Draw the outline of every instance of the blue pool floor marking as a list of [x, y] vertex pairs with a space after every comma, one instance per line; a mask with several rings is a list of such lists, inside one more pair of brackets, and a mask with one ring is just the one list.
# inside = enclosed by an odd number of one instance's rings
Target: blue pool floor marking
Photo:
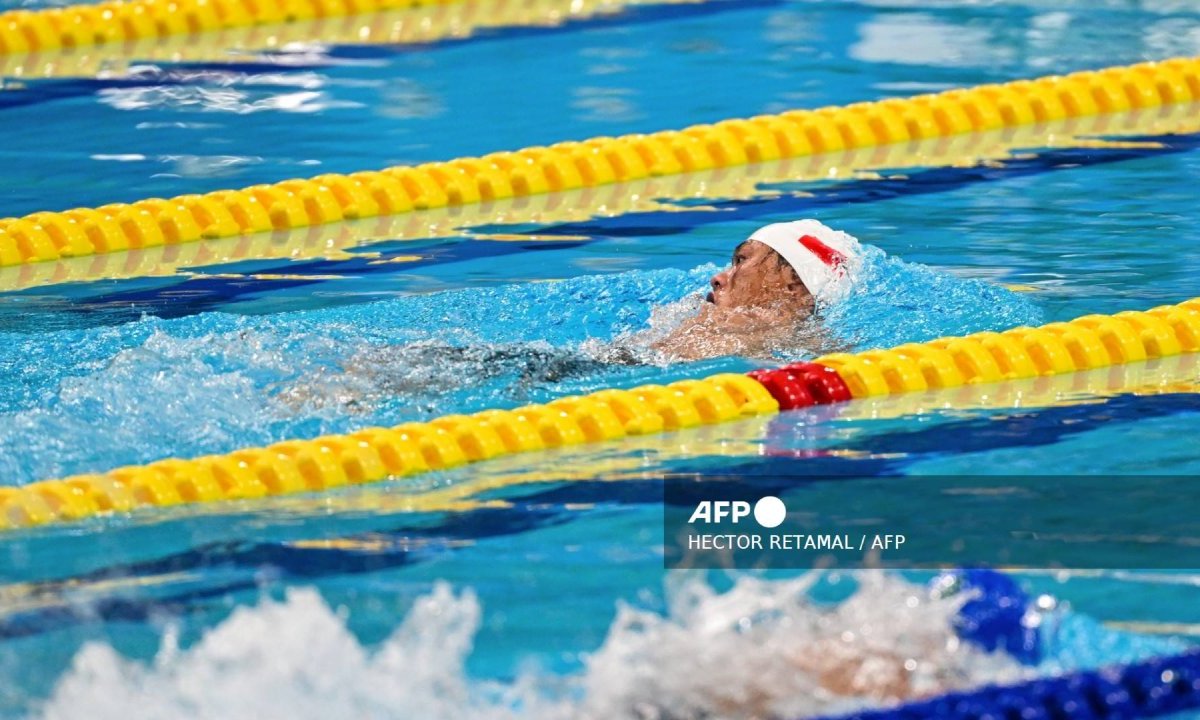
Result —
[[[487, 224], [470, 228], [471, 233], [560, 236], [563, 243], [518, 243], [469, 239], [455, 243], [439, 243], [436, 256], [404, 264], [408, 268], [513, 254], [518, 251], [576, 247], [610, 238], [660, 236], [682, 233], [699, 226], [772, 216], [802, 216], [815, 210], [953, 191], [969, 186], [1051, 172], [1187, 152], [1200, 148], [1200, 133], [1174, 135], [1121, 137], [1122, 141], [1143, 143], [1133, 147], [1042, 149], [1031, 157], [1012, 158], [985, 166], [931, 168], [879, 180], [853, 179], [833, 184], [790, 188], [788, 183], [769, 185], [783, 190], [781, 195], [748, 199], [706, 201], [705, 206], [715, 209], [637, 212], [580, 223], [534, 226], [527, 223], [515, 226]], [[320, 277], [310, 280], [297, 276], [351, 275], [360, 277], [395, 272], [397, 268], [366, 254], [342, 260], [319, 258], [297, 261], [285, 259], [245, 261], [234, 265], [213, 266], [210, 272], [282, 272], [294, 278], [259, 281], [249, 278], [206, 277], [202, 269], [190, 275], [93, 281], [113, 286], [115, 290], [83, 299], [64, 297], [65, 303], [53, 306], [56, 312], [99, 308], [105, 311], [94, 316], [97, 324], [113, 324], [138, 319], [143, 313], [172, 318], [221, 309], [222, 305], [262, 292], [320, 282]], [[420, 253], [421, 243], [389, 240], [353, 248], [358, 254], [394, 250], [396, 254]], [[35, 309], [24, 305], [18, 317], [0, 319], [5, 327], [19, 331], [23, 322], [37, 324]], [[43, 286], [0, 295], [54, 296], [53, 287]], [[346, 298], [346, 302], [364, 302], [364, 298]]]
[[[662, 477], [614, 481], [597, 479], [561, 481], [552, 478], [527, 486], [532, 492], [504, 495], [511, 507], [476, 509], [459, 513], [416, 513], [391, 529], [354, 534], [348, 538], [387, 538], [399, 541], [391, 545], [374, 543], [370, 551], [333, 547], [301, 547], [285, 541], [267, 542], [229, 541], [209, 544], [153, 560], [111, 566], [65, 578], [30, 583], [51, 592], [64, 582], [94, 582], [127, 577], [152, 577], [212, 569], [241, 570], [249, 575], [270, 570], [287, 579], [309, 580], [336, 575], [372, 572], [414, 563], [438, 550], [452, 551], [457, 541], [472, 541], [517, 534], [574, 520], [579, 511], [567, 509], [580, 506], [612, 507], [654, 505], [664, 502]], [[1049, 444], [1065, 437], [1122, 422], [1200, 411], [1200, 402], [1191, 394], [1118, 395], [1093, 404], [1060, 406], [949, 423], [926, 429], [897, 432], [839, 446], [839, 450], [854, 449], [872, 453], [908, 453], [915, 444], [920, 454], [904, 458], [851, 458], [818, 453], [797, 458], [790, 454], [766, 455], [751, 463], [721, 465], [713, 471], [674, 469], [663, 475], [694, 477], [697, 494], [723, 486], [752, 494], [783, 494], [805, 485], [818, 485], [836, 479], [893, 478], [902, 483], [904, 466], [961, 442], [965, 452]], [[0, 618], [0, 639], [22, 637], [97, 619], [127, 619], [171, 612], [188, 612], [191, 605], [222, 594], [256, 588], [253, 578], [238, 578], [219, 585], [158, 598], [114, 600], [110, 606], [100, 601], [86, 612], [67, 606], [45, 608]], [[428, 540], [429, 546], [412, 549], [402, 539]], [[779, 417], [784, 424], [796, 412]]]

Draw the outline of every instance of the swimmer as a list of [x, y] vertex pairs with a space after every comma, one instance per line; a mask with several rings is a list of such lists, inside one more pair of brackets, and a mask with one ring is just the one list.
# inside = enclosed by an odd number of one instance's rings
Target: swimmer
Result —
[[341, 373], [323, 373], [282, 389], [277, 396], [289, 408], [339, 407], [348, 412], [364, 412], [389, 398], [430, 396], [462, 386], [446, 384], [449, 377], [469, 384], [502, 383], [518, 402], [535, 388], [577, 377], [586, 377], [613, 365], [642, 365], [734, 355], [764, 359], [802, 347], [813, 352], [833, 349], [815, 319], [819, 304], [837, 300], [850, 288], [861, 250], [856, 239], [812, 219], [768, 225], [754, 232], [734, 250], [731, 266], [711, 278], [711, 289], [697, 313], [664, 335], [653, 329], [608, 342], [589, 341], [579, 348], [553, 348], [543, 343], [462, 346], [435, 339], [393, 346], [363, 346], [341, 361]]
[[846, 295], [859, 262], [860, 246], [854, 238], [812, 219], [768, 225], [756, 231], [734, 249], [731, 266], [712, 277], [711, 290], [699, 312], [651, 347], [674, 360], [691, 360], [728, 355], [768, 357], [777, 351], [803, 344], [812, 346], [824, 344], [818, 327], [813, 321], [819, 301], [832, 302]]

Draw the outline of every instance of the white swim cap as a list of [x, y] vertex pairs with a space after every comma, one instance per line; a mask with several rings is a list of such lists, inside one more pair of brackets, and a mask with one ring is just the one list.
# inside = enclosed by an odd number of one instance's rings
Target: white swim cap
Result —
[[815, 220], [808, 219], [799, 221], [770, 224], [754, 232], [749, 239], [763, 243], [778, 252], [795, 271], [798, 277], [813, 296], [829, 300], [841, 298], [848, 291], [853, 281], [853, 274], [858, 268], [861, 247], [856, 239], [846, 233], [834, 230]]

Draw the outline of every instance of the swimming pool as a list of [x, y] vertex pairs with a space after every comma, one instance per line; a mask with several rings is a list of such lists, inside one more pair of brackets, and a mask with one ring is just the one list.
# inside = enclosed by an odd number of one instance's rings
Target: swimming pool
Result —
[[[745, 360], [623, 367], [597, 361], [588, 345], [646, 327], [654, 307], [682, 310], [738, 240], [763, 223], [811, 214], [870, 243], [874, 294], [855, 298], [829, 320], [855, 347], [873, 347], [1173, 302], [1195, 296], [1194, 178], [1199, 157], [1185, 107], [1167, 136], [1134, 122], [1081, 134], [1114, 136], [1107, 143], [1076, 139], [1070, 126], [1026, 138], [851, 162], [842, 157], [693, 178], [659, 178], [636, 187], [425, 213], [362, 229], [312, 228], [244, 253], [228, 240], [187, 262], [151, 253], [64, 273], [93, 281], [50, 285], [6, 270], [0, 467], [7, 485], [397, 422], [754, 367]], [[660, 477], [671, 475], [764, 477], [797, 483], [789, 496], [838, 507], [921, 475], [1016, 474], [1194, 475], [1198, 456], [1182, 439], [1195, 431], [1194, 368], [1186, 365], [1059, 390], [1017, 387], [1031, 403], [929, 401], [928, 405], [802, 411], [649, 440], [515, 458], [327, 496], [159, 511], [20, 533], [4, 540], [3, 707], [8, 714], [93, 712], [246, 716], [269, 697], [272, 711], [309, 714], [359, 706], [364, 714], [438, 717], [471, 705], [477, 715], [609, 713], [634, 702], [702, 703], [717, 669], [697, 660], [700, 638], [751, 676], [779, 662], [726, 632], [704, 637], [696, 623], [724, 617], [702, 587], [673, 588], [672, 623], [617, 609], [618, 602], [664, 614]], [[515, 27], [412, 46], [340, 45], [246, 59], [165, 64], [114, 77], [26, 80], [0, 94], [6, 129], [4, 216], [458, 156], [561, 140], [672, 127], [793, 107], [812, 107], [1191, 53], [1197, 14], [1185, 7], [1006, 4], [968, 8], [846, 3], [712, 2], [643, 7], [548, 28]], [[1193, 575], [1179, 572], [1018, 573], [1027, 587], [1070, 603], [1052, 634], [1047, 668], [1088, 666], [1179, 649], [1194, 620]], [[817, 596], [838, 601], [857, 580], [866, 586], [855, 603], [839, 605], [842, 623], [895, 624], [934, 642], [951, 634], [936, 603], [905, 614], [915, 590], [895, 580], [832, 573], [817, 580]], [[943, 660], [970, 684], [1019, 673], [1009, 664], [955, 654]], [[776, 584], [740, 583], [737, 608], [790, 599], [794, 587], [775, 575]], [[650, 688], [636, 684], [638, 661], [679, 667]], [[159, 650], [165, 632], [183, 648]], [[816, 616], [802, 604], [785, 617]], [[837, 708], [818, 701], [794, 712]], [[377, 242], [354, 247], [356, 231]]]

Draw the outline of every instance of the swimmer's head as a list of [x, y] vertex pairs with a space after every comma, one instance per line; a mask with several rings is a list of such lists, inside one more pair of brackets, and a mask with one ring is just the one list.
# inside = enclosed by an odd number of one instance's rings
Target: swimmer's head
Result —
[[711, 290], [706, 299], [720, 308], [763, 309], [780, 309], [800, 315], [810, 314], [815, 307], [815, 299], [783, 256], [765, 244], [749, 239], [735, 247], [730, 267], [714, 275], [710, 281]]
[[735, 249], [731, 267], [715, 275], [711, 280], [712, 290], [707, 299], [718, 307], [735, 308], [772, 308], [781, 306], [799, 314], [812, 313], [818, 298], [832, 300], [842, 296], [849, 289], [852, 271], [859, 254], [859, 243], [846, 233], [835, 231], [814, 219], [768, 225], [756, 231]]

